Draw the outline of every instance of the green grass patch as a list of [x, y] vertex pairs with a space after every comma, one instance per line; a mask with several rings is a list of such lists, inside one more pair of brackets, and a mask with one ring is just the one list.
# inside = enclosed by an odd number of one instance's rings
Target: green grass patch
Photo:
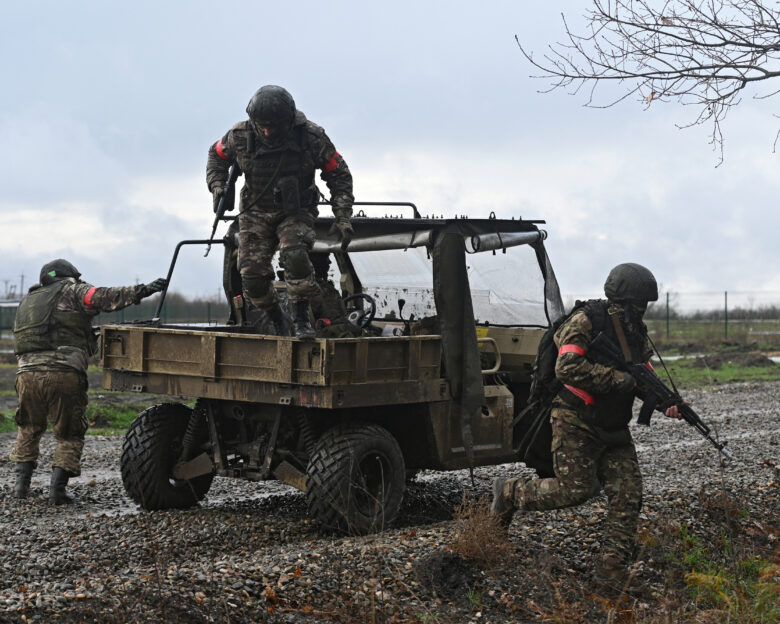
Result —
[[725, 621], [767, 624], [780, 621], [780, 583], [777, 579], [780, 574], [780, 565], [752, 552], [741, 552], [735, 548], [732, 540], [725, 536], [713, 543], [705, 544], [691, 533], [686, 525], [682, 525], [678, 531], [676, 548], [670, 549], [667, 559], [670, 564], [681, 569], [685, 583], [692, 598], [699, 609], [722, 611]]
[[95, 435], [111, 435], [124, 434], [139, 412], [150, 405], [130, 403], [119, 401], [115, 402], [102, 400], [98, 401], [91, 401], [87, 407], [87, 416], [90, 426], [87, 433]]
[[[149, 406], [132, 403], [126, 403], [108, 404], [95, 402], [87, 405], [87, 417], [90, 424], [87, 434], [102, 435], [120, 435], [125, 433], [127, 429], [139, 412]], [[15, 410], [1, 410], [0, 415], [0, 433], [16, 432], [17, 428], [14, 421]]]
[[6, 433], [15, 432], [17, 429], [15, 424], [14, 419], [15, 410], [0, 410], [0, 433]]
[[[734, 382], [757, 381], [780, 381], [780, 365], [758, 366], [740, 366], [726, 361], [718, 370], [698, 365], [695, 358], [683, 358], [678, 360], [664, 361], [678, 387], [690, 388]], [[668, 379], [662, 366], [654, 363], [655, 371], [668, 384]]]
[[[157, 403], [175, 401], [172, 397], [153, 395], [138, 395], [138, 400], [128, 401], [124, 395], [103, 391], [99, 399], [90, 393], [89, 401], [86, 412], [89, 425], [86, 435], [124, 435], [132, 422], [140, 412]], [[15, 432], [17, 428], [14, 421], [15, 408], [7, 410], [0, 410], [0, 433]], [[194, 400], [184, 403], [193, 408]]]

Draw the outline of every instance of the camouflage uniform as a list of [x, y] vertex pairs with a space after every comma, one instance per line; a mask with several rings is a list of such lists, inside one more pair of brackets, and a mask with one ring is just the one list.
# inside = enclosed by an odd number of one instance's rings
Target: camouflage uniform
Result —
[[[18, 432], [16, 443], [9, 457], [12, 462], [37, 462], [39, 454], [39, 442], [50, 421], [57, 443], [53, 464], [76, 476], [80, 474], [80, 461], [88, 423], [86, 415], [88, 381], [86, 373], [89, 358], [94, 352], [96, 344], [92, 331], [92, 318], [100, 312], [112, 312], [138, 302], [143, 295], [143, 285], [115, 288], [99, 288], [72, 278], [65, 278], [47, 286], [34, 285], [25, 298], [32, 296], [45, 296], [48, 291], [60, 290], [52, 294], [55, 307], [48, 326], [32, 335], [19, 326], [15, 327], [14, 334], [18, 365], [16, 387], [19, 403], [15, 416]], [[25, 299], [20, 305], [20, 313], [24, 313]], [[17, 323], [22, 324], [18, 312]]]
[[[559, 328], [554, 338], [560, 352], [556, 363], [556, 376], [576, 392], [586, 391], [595, 402], [590, 406], [569, 390], [563, 390], [554, 400], [551, 416], [553, 435], [552, 447], [555, 477], [530, 481], [511, 487], [515, 506], [524, 510], [549, 510], [581, 504], [597, 494], [602, 487], [607, 495], [608, 509], [602, 544], [601, 572], [620, 575], [632, 559], [638, 518], [642, 504], [642, 480], [635, 449], [628, 427], [631, 418], [634, 393], [630, 377], [613, 367], [584, 357], [592, 336], [592, 324], [584, 310], [576, 313]], [[646, 335], [646, 328], [640, 319], [628, 320], [622, 305], [609, 303], [608, 312], [616, 312], [621, 319], [634, 362], [647, 362], [652, 354]]]
[[[225, 184], [230, 166], [237, 162], [245, 176], [245, 183], [241, 191], [238, 244], [239, 268], [245, 291], [254, 305], [267, 310], [276, 304], [276, 296], [272, 284], [274, 277], [271, 261], [278, 246], [280, 252], [280, 262], [285, 271], [288, 294], [292, 302], [305, 301], [317, 295], [319, 291], [307, 253], [315, 241], [313, 225], [318, 213], [319, 192], [314, 183], [315, 170], [320, 168], [322, 177], [330, 191], [334, 216], [348, 218], [352, 215], [352, 177], [347, 165], [321, 127], [307, 120], [302, 112], [296, 111], [293, 127], [283, 143], [275, 148], [265, 145], [252, 120], [239, 122], [208, 150], [207, 183], [210, 191]], [[282, 201], [278, 188], [279, 181], [291, 178], [296, 180], [299, 199], [296, 207]]]

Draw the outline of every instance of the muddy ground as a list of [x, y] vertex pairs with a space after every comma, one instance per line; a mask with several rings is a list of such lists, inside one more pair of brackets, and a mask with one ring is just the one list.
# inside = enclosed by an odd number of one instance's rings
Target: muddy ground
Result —
[[[423, 472], [409, 486], [398, 523], [380, 534], [355, 538], [323, 534], [307, 517], [304, 494], [275, 482], [260, 484], [217, 478], [202, 506], [187, 511], [141, 512], [125, 494], [119, 472], [121, 436], [88, 436], [82, 475], [70, 484], [77, 503], [64, 509], [50, 506], [46, 499], [53, 438], [46, 434], [30, 498], [21, 502], [12, 497], [13, 467], [7, 460], [14, 434], [0, 435], [0, 622], [440, 622], [600, 622], [613, 621], [664, 622], [725, 621], [724, 613], [692, 600], [686, 588], [678, 536], [681, 526], [704, 545], [734, 543], [734, 552], [759, 554], [780, 564], [780, 468], [780, 381], [724, 385], [688, 393], [688, 398], [731, 448], [736, 461], [722, 469], [717, 454], [687, 425], [660, 418], [650, 428], [632, 426], [646, 484], [634, 589], [616, 603], [594, 592], [590, 577], [606, 507], [603, 495], [574, 509], [519, 515], [511, 525], [506, 549], [493, 545], [494, 555], [478, 563], [461, 559], [453, 539], [463, 524], [452, 516], [463, 497], [487, 499], [493, 476], [531, 473], [520, 464], [476, 469], [473, 484], [468, 472]], [[100, 400], [99, 384], [92, 380], [93, 400]], [[150, 397], [128, 396], [135, 402]]]

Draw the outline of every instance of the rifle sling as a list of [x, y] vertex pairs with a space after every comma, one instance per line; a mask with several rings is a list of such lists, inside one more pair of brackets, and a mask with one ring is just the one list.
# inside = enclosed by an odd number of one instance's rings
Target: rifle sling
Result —
[[614, 311], [609, 313], [614, 326], [617, 337], [626, 363], [631, 365], [632, 361], [631, 352], [624, 332], [622, 323], [616, 311]]

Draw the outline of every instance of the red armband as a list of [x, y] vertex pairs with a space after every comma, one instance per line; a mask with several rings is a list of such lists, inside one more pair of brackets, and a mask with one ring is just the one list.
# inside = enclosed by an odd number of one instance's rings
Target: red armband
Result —
[[227, 156], [224, 151], [223, 145], [221, 139], [215, 144], [215, 150], [217, 154], [221, 159], [226, 160], [227, 160]]
[[564, 344], [559, 348], [558, 355], [561, 355], [567, 353], [575, 353], [579, 355], [585, 357], [586, 353], [585, 349], [577, 345], [573, 344]]
[[85, 295], [83, 299], [83, 302], [86, 306], [91, 307], [92, 301], [93, 296], [98, 287], [93, 287], [88, 290]]
[[568, 390], [573, 394], [582, 400], [587, 406], [595, 404], [595, 399], [591, 394], [584, 390], [564, 383], [564, 387]]
[[331, 160], [323, 167], [323, 171], [327, 173], [331, 171], [337, 167], [339, 163], [337, 159], [341, 155], [336, 151]]

